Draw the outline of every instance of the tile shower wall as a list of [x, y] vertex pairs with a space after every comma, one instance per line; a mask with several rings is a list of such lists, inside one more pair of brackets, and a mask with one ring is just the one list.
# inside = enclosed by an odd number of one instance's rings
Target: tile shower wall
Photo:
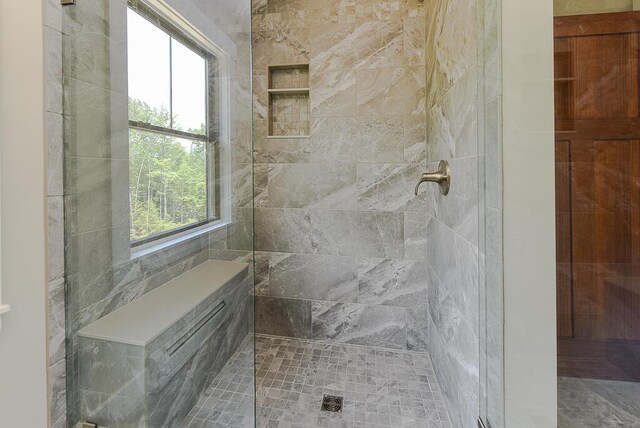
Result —
[[66, 428], [66, 372], [65, 327], [64, 262], [64, 234], [63, 143], [62, 38], [62, 11], [59, 1], [49, 0], [44, 3], [45, 64], [46, 68], [45, 90], [46, 122], [46, 143], [48, 147], [47, 184], [48, 246], [48, 360], [47, 364], [48, 394], [48, 426], [55, 428]]
[[436, 169], [438, 159], [449, 159], [453, 178], [450, 194], [446, 197], [441, 196], [435, 186], [425, 190], [428, 194], [427, 253], [429, 285], [429, 349], [453, 424], [460, 427], [476, 427], [479, 409], [479, 286], [478, 282], [479, 262], [479, 165], [482, 160], [478, 126], [484, 107], [479, 101], [479, 88], [483, 88], [482, 64], [479, 60], [479, 28], [482, 3], [478, 1], [432, 0], [427, 8], [426, 69], [427, 95], [427, 159], [429, 169]]
[[[255, 171], [256, 285], [256, 328], [263, 333], [410, 350], [426, 350], [428, 337], [426, 308], [428, 304], [426, 249], [427, 195], [413, 196], [413, 187], [426, 166], [425, 125], [425, 4], [419, 0], [255, 0], [253, 6]], [[267, 138], [268, 118], [267, 77], [269, 65], [310, 64], [310, 138]]]
[[[77, 371], [78, 363], [75, 331], [210, 258], [251, 261], [251, 191], [247, 200], [243, 183], [248, 180], [239, 172], [246, 171], [251, 160], [250, 31], [249, 2], [216, 2], [215, 11], [208, 1], [168, 1], [197, 27], [213, 31], [212, 38], [220, 37], [223, 46], [232, 56], [229, 84], [231, 93], [229, 146], [221, 149], [221, 156], [230, 161], [220, 178], [223, 187], [228, 187], [232, 223], [226, 228], [135, 259], [129, 257], [128, 191], [126, 29], [126, 0], [85, 0], [62, 11], [56, 0], [47, 3], [47, 23], [54, 32], [47, 29], [48, 63], [48, 103], [51, 111], [49, 127], [50, 162], [49, 168], [50, 268], [49, 350], [51, 367], [49, 371], [51, 426], [66, 426], [65, 399], [67, 395], [69, 422], [75, 422], [79, 413]], [[251, 310], [246, 310], [243, 317], [235, 317], [228, 327], [236, 336], [228, 342], [232, 348], [238, 346], [252, 325], [250, 317]], [[207, 16], [216, 16], [225, 27], [213, 25]], [[62, 57], [64, 48], [64, 104], [62, 98]], [[251, 296], [246, 296], [245, 307], [251, 305]], [[64, 194], [65, 211], [61, 208]], [[64, 129], [64, 162], [63, 156], [63, 125]], [[62, 178], [64, 164], [64, 193]]]

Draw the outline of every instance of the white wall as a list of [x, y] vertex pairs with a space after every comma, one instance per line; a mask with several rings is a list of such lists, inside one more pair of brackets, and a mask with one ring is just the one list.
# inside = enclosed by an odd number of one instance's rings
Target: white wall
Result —
[[503, 155], [504, 179], [504, 285], [505, 319], [505, 408], [506, 426], [521, 428], [533, 427], [550, 428], [556, 426], [556, 354], [555, 205], [553, 62], [553, 0], [511, 0], [502, 2], [504, 103], [503, 107], [504, 139]]
[[46, 372], [46, 330], [45, 205], [44, 95], [42, 2], [38, 0], [18, 1], [0, 0], [0, 127], [1, 161], [1, 226], [3, 302], [11, 305], [12, 311], [3, 316], [0, 338], [0, 427], [47, 427]]

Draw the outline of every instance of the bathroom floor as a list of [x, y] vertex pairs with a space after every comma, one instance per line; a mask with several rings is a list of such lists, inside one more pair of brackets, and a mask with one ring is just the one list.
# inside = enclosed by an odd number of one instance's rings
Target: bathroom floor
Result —
[[[257, 427], [264, 427], [450, 427], [443, 397], [428, 354], [397, 351], [353, 345], [332, 344], [280, 337], [257, 335], [255, 344], [257, 379]], [[253, 427], [253, 401], [251, 388], [246, 388], [253, 381], [252, 342], [249, 337], [227, 364], [210, 388], [206, 390], [183, 423], [183, 427], [193, 428], [210, 427]], [[344, 397], [343, 410], [337, 413], [322, 411], [321, 406], [324, 393]]]
[[610, 427], [640, 428], [640, 403], [638, 399], [640, 395], [640, 383], [594, 379], [558, 377], [558, 428], [567, 428]]

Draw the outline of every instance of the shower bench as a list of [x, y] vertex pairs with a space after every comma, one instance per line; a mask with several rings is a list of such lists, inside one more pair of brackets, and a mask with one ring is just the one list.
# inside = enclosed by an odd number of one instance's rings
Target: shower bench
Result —
[[248, 333], [250, 284], [248, 274], [248, 264], [210, 260], [201, 264], [83, 328], [78, 333], [78, 361], [80, 410], [82, 421], [96, 423], [102, 427], [171, 427], [179, 425], [210, 381], [214, 378]]

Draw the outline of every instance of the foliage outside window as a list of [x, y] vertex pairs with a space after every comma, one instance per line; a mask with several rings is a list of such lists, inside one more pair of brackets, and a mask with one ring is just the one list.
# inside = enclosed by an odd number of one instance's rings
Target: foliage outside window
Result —
[[206, 224], [217, 219], [216, 207], [214, 145], [212, 106], [214, 87], [210, 73], [215, 57], [196, 44], [165, 20], [138, 6], [137, 10], [130, 8], [128, 14], [129, 146], [131, 245], [139, 245]]

